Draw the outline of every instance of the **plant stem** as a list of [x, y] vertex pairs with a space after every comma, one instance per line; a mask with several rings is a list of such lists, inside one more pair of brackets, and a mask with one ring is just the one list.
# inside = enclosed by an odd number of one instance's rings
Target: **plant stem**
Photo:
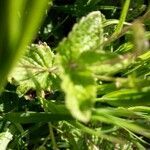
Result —
[[123, 9], [121, 13], [120, 19], [115, 31], [113, 35], [114, 36], [115, 36], [119, 33], [121, 32], [122, 28], [126, 18], [129, 7], [130, 3], [130, 0], [126, 0], [124, 4]]
[[51, 140], [52, 140], [53, 150], [58, 150], [58, 149], [55, 138], [53, 131], [52, 124], [50, 123], [48, 123], [49, 129]]

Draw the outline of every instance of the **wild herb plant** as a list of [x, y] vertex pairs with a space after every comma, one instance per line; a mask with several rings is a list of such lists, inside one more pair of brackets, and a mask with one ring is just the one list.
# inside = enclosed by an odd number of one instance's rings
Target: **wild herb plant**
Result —
[[[6, 36], [0, 36], [1, 42], [1, 52], [0, 58], [2, 69], [0, 84], [3, 89], [0, 99], [1, 105], [0, 109], [1, 113], [0, 128], [2, 133], [0, 135], [0, 149], [71, 149], [78, 150], [117, 149], [145, 149], [150, 147], [149, 139], [150, 137], [150, 100], [150, 53], [149, 49], [150, 29], [150, 15], [149, 4], [141, 0], [137, 2], [128, 0], [115, 2], [110, 1], [104, 2], [100, 0], [96, 1], [77, 0], [73, 3], [55, 1], [45, 21], [43, 26], [39, 29], [39, 33], [34, 43], [29, 44], [34, 36], [40, 24], [42, 16], [47, 5], [47, 1], [31, 1], [35, 4], [30, 6], [28, 1], [26, 5], [27, 12], [24, 12], [22, 8], [23, 4], [17, 1], [11, 5], [5, 4], [6, 7], [11, 6], [17, 6], [20, 13], [27, 13], [25, 18], [30, 17], [29, 21], [22, 22], [15, 20], [13, 12], [9, 21], [13, 21], [11, 28], [14, 30], [15, 23], [20, 29], [18, 35]], [[69, 18], [73, 19], [75, 16], [76, 22], [68, 33], [67, 30], [59, 32], [69, 22]], [[3, 66], [3, 60], [5, 55], [14, 50], [16, 52], [10, 53], [11, 57], [7, 57], [5, 61], [10, 63]], [[4, 47], [4, 43], [12, 44], [10, 40], [14, 40], [14, 47]], [[14, 34], [16, 31], [7, 30], [10, 29], [4, 26], [0, 29], [6, 29], [8, 34]], [[42, 10], [38, 12], [29, 7], [37, 5]], [[26, 27], [27, 32], [24, 34], [24, 23], [30, 23], [32, 27]], [[54, 15], [55, 12], [59, 16], [48, 21], [48, 17]], [[25, 50], [24, 55], [19, 59], [21, 51]], [[36, 15], [36, 20], [32, 25], [31, 20]], [[6, 87], [3, 86], [6, 78], [8, 83]], [[35, 42], [40, 39], [46, 40], [38, 43]], [[17, 45], [23, 45], [20, 51]], [[27, 39], [21, 43], [21, 38]], [[20, 19], [23, 20], [24, 15], [22, 14]], [[12, 69], [13, 63], [17, 65]], [[54, 43], [50, 41], [53, 37]], [[27, 11], [32, 9], [33, 12]], [[5, 19], [1, 21], [7, 22]], [[61, 18], [58, 18], [61, 13]]]

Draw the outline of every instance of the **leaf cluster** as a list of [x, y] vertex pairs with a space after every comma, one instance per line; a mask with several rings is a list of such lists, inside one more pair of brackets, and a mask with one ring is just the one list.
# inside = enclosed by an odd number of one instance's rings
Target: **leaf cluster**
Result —
[[[111, 1], [93, 0], [78, 0], [71, 2], [55, 0], [51, 9], [47, 14], [47, 17], [37, 36], [35, 42], [27, 47], [22, 57], [17, 61], [16, 65], [8, 75], [8, 84], [4, 90], [0, 97], [0, 110], [1, 114], [0, 123], [0, 146], [5, 145], [0, 149], [6, 149], [8, 144], [8, 149], [34, 149], [38, 150], [43, 149], [87, 149], [91, 150], [95, 149], [118, 149], [123, 150], [132, 149], [145, 149], [149, 147], [150, 131], [150, 100], [150, 53], [149, 49], [150, 29], [150, 16], [149, 3], [141, 0], [137, 2], [128, 0], [115, 2]], [[30, 34], [30, 39], [25, 42], [24, 46], [28, 44], [34, 35], [28, 31]], [[39, 39], [46, 42], [36, 43]], [[13, 50], [9, 46], [8, 51]], [[57, 15], [55, 19], [51, 16]], [[21, 38], [25, 36], [18, 34]], [[5, 68], [10, 70], [11, 66]], [[40, 23], [35, 23], [38, 27]], [[12, 38], [7, 37], [8, 41]], [[12, 59], [8, 57], [9, 62]], [[73, 21], [69, 24], [69, 20]], [[1, 35], [0, 39], [4, 39]], [[0, 56], [2, 58], [3, 51]]]

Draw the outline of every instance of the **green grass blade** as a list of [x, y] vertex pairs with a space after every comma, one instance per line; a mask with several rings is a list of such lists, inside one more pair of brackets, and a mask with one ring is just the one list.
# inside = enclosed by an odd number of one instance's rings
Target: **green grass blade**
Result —
[[114, 36], [121, 32], [122, 28], [126, 18], [128, 11], [130, 3], [131, 0], [126, 0], [123, 7], [123, 10], [122, 10], [120, 18], [119, 23], [117, 26], [115, 31], [113, 35]]
[[[42, 22], [43, 18], [43, 17], [46, 13], [47, 8], [50, 1], [48, 0], [30, 0], [32, 1], [27, 0], [23, 2], [24, 1], [20, 1], [14, 0], [16, 1], [10, 0], [5, 1], [7, 2], [1, 2], [1, 6], [3, 11], [0, 11], [0, 16], [2, 16], [2, 23], [0, 26], [1, 30], [0, 28], [1, 33], [5, 33], [4, 35], [0, 36], [0, 87], [1, 89], [6, 80], [8, 74], [14, 65], [15, 65], [19, 58], [26, 48], [27, 45], [32, 41], [36, 34]], [[8, 15], [8, 18], [3, 17]]]
[[72, 125], [78, 128], [84, 132], [89, 134], [97, 136], [101, 138], [107, 139], [109, 141], [116, 143], [121, 143], [121, 144], [125, 143], [125, 141], [121, 141], [123, 140], [110, 135], [107, 135], [103, 133], [100, 131], [96, 131], [78, 122], [71, 122]]
[[7, 120], [14, 123], [19, 123], [26, 124], [31, 123], [46, 122], [56, 121], [65, 120], [73, 120], [72, 116], [68, 114], [57, 114], [45, 112], [27, 112], [25, 113], [18, 112], [14, 113], [9, 113], [5, 114], [3, 118], [6, 120]]

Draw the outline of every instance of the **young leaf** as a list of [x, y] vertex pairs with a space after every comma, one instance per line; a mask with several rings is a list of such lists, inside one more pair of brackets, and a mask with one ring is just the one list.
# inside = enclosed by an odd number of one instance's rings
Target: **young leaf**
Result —
[[80, 21], [80, 22], [75, 25], [72, 30], [67, 39], [66, 37], [59, 45], [58, 49], [59, 53], [67, 57], [72, 58], [77, 58], [82, 52], [90, 50], [98, 49], [102, 50], [101, 46], [100, 46], [103, 40], [102, 16], [100, 12], [96, 11], [91, 13], [86, 17], [83, 17]]
[[[88, 60], [88, 56], [81, 55], [85, 52], [95, 50], [97, 49], [102, 50], [101, 44], [102, 40], [102, 28], [101, 13], [97, 11], [90, 13], [87, 17], [83, 17], [80, 22], [73, 27], [73, 29], [69, 35], [67, 39], [66, 37], [60, 44], [57, 49], [60, 55], [61, 70], [62, 88], [66, 95], [66, 105], [67, 107], [70, 111], [73, 116], [81, 121], [85, 122], [89, 121], [91, 114], [91, 109], [93, 104], [93, 100], [96, 96], [96, 88], [95, 81], [92, 75], [92, 73], [86, 65]], [[95, 55], [95, 51], [90, 55]], [[91, 64], [94, 60], [90, 60]], [[82, 59], [80, 62], [80, 55]]]

